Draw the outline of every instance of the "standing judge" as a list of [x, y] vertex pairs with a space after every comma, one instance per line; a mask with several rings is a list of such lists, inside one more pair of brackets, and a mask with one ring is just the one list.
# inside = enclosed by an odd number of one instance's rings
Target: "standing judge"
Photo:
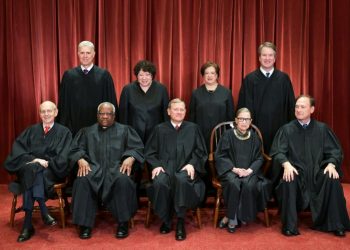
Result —
[[205, 186], [199, 175], [205, 172], [204, 164], [207, 159], [207, 153], [203, 137], [199, 127], [195, 124], [184, 120], [186, 112], [185, 103], [179, 99], [173, 99], [168, 106], [168, 113], [171, 120], [157, 125], [146, 144], [145, 155], [146, 160], [149, 164], [151, 169], [153, 184], [149, 190], [149, 197], [152, 203], [155, 213], [160, 217], [163, 222], [160, 228], [160, 233], [169, 233], [171, 229], [171, 225], [173, 210], [177, 218], [176, 234], [175, 235], [176, 240], [183, 240], [186, 238], [185, 225], [185, 217], [187, 208], [195, 208], [204, 197]]
[[94, 44], [89, 41], [82, 41], [78, 46], [78, 55], [81, 65], [72, 69], [65, 71], [62, 78], [59, 93], [58, 107], [60, 111], [58, 118], [58, 122], [68, 127], [74, 135], [83, 127], [90, 126], [96, 122], [96, 110], [98, 105], [103, 102], [110, 102], [117, 108], [116, 94], [112, 77], [108, 71], [93, 64], [95, 53]]
[[238, 108], [246, 107], [252, 112], [254, 123], [261, 131], [264, 139], [264, 151], [268, 154], [275, 134], [280, 127], [285, 124], [294, 119], [294, 106], [295, 98], [292, 84], [288, 75], [274, 67], [276, 56], [276, 46], [270, 42], [265, 42], [258, 47], [260, 68], [248, 74], [244, 79], [239, 92]]
[[282, 233], [287, 236], [299, 235], [297, 212], [305, 209], [309, 207], [311, 211], [313, 225], [313, 229], [329, 232], [333, 232], [337, 236], [345, 236], [345, 231], [350, 229], [350, 224], [345, 201], [343, 190], [339, 179], [342, 175], [341, 168], [341, 163], [343, 158], [343, 154], [341, 146], [337, 138], [331, 129], [325, 124], [311, 118], [315, 108], [315, 103], [312, 97], [306, 95], [302, 95], [297, 98], [295, 108], [295, 115], [297, 119], [283, 126], [276, 134], [271, 150], [271, 155], [274, 159], [274, 171], [283, 171], [283, 175], [276, 190], [281, 212], [282, 226]]
[[49, 213], [45, 203], [46, 199], [54, 196], [54, 184], [59, 181], [62, 181], [68, 173], [68, 155], [72, 137], [69, 129], [53, 121], [57, 115], [58, 111], [55, 104], [50, 101], [45, 101], [40, 106], [39, 112], [42, 122], [31, 126], [22, 132], [20, 136], [14, 142], [11, 154], [7, 158], [4, 164], [6, 170], [17, 175], [19, 182], [10, 184], [10, 191], [19, 194], [23, 193], [23, 209], [25, 212], [25, 217], [23, 227], [17, 241], [22, 242], [30, 239], [35, 232], [32, 222], [32, 213], [35, 201], [38, 202], [44, 224], [49, 225], [55, 225], [57, 222]]
[[77, 177], [73, 184], [72, 207], [72, 222], [80, 226], [79, 238], [83, 239], [87, 239], [91, 237], [91, 232], [95, 221], [95, 217], [99, 201], [101, 201], [112, 214], [118, 223], [117, 231], [115, 236], [118, 238], [124, 238], [128, 236], [128, 222], [135, 213], [137, 208], [136, 186], [131, 177], [134, 163], [136, 161], [143, 162], [143, 144], [135, 130], [128, 126], [120, 124], [115, 122], [115, 108], [113, 104], [106, 102], [99, 104], [97, 111], [97, 117], [98, 123], [80, 130], [75, 137], [73, 143], [69, 158], [72, 166], [77, 166]]

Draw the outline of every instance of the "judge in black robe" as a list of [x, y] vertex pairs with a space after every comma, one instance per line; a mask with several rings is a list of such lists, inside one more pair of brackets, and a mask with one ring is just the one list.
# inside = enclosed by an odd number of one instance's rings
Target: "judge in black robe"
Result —
[[225, 203], [227, 207], [226, 217], [222, 219], [219, 225], [222, 228], [228, 225], [228, 231], [232, 233], [235, 231], [235, 227], [241, 222], [250, 222], [255, 220], [257, 212], [262, 210], [266, 207], [269, 196], [269, 191], [271, 187], [270, 181], [263, 177], [262, 169], [263, 159], [261, 148], [261, 141], [256, 132], [249, 128], [251, 121], [251, 115], [248, 109], [242, 107], [237, 113], [235, 120], [236, 126], [229, 130], [225, 131], [220, 140], [215, 153], [215, 166], [223, 187], [223, 194]]
[[286, 235], [295, 235], [299, 234], [297, 227], [297, 212], [305, 209], [309, 207], [311, 211], [313, 224], [313, 228], [317, 230], [334, 232], [336, 236], [345, 236], [345, 231], [350, 229], [350, 224], [342, 187], [338, 177], [342, 175], [341, 168], [341, 163], [343, 158], [343, 154], [341, 146], [335, 135], [327, 125], [310, 118], [310, 116], [314, 111], [314, 99], [308, 96], [300, 96], [297, 100], [295, 108], [295, 114], [297, 119], [283, 126], [276, 134], [271, 150], [271, 154], [274, 158], [273, 171], [278, 173], [284, 168], [283, 175], [276, 189], [277, 196], [280, 206], [282, 223], [283, 225], [282, 232]]
[[176, 240], [184, 240], [186, 236], [184, 225], [185, 214], [188, 208], [195, 208], [203, 198], [205, 190], [205, 186], [199, 175], [205, 173], [204, 164], [207, 158], [207, 153], [204, 140], [201, 131], [197, 125], [183, 120], [186, 112], [185, 107], [185, 103], [179, 99], [174, 99], [169, 103], [168, 114], [172, 120], [157, 125], [146, 144], [145, 155], [146, 160], [151, 167], [153, 183], [149, 190], [149, 197], [151, 201], [155, 212], [161, 219], [163, 223], [160, 229], [160, 233], [169, 233], [171, 226], [172, 213], [174, 209], [178, 220], [176, 230]]
[[124, 238], [128, 236], [128, 222], [135, 213], [137, 208], [136, 185], [131, 177], [133, 164], [136, 160], [143, 163], [143, 144], [136, 131], [129, 126], [114, 122], [115, 108], [111, 103], [106, 102], [99, 105], [98, 110], [98, 123], [80, 130], [74, 139], [69, 158], [72, 166], [78, 164], [78, 174], [73, 186], [72, 218], [74, 224], [80, 225], [80, 238], [85, 239], [91, 237], [91, 231], [95, 221], [95, 217], [99, 201], [101, 201], [112, 214], [118, 222], [116, 238]]
[[118, 110], [113, 79], [108, 71], [93, 64], [94, 54], [95, 56], [94, 46], [91, 42], [83, 41], [78, 45], [78, 54], [81, 65], [72, 69], [65, 71], [62, 78], [60, 86], [59, 95], [58, 108], [60, 112], [57, 119], [58, 122], [68, 127], [74, 136], [81, 128], [92, 125], [96, 122], [96, 111], [99, 104], [103, 102], [111, 102], [117, 108], [116, 112], [118, 115]]
[[[13, 192], [18, 195], [23, 193], [23, 209], [25, 212], [25, 220], [22, 231], [18, 239], [19, 242], [27, 240], [34, 234], [34, 229], [31, 221], [34, 202], [37, 201], [40, 207], [43, 220], [45, 224], [53, 225], [57, 222], [49, 215], [48, 210], [45, 204], [45, 200], [54, 196], [54, 184], [65, 179], [68, 173], [68, 157], [72, 136], [68, 128], [54, 122], [54, 119], [57, 115], [57, 109], [55, 104], [49, 101], [45, 101], [40, 106], [40, 117], [43, 122], [31, 126], [24, 130], [14, 142], [11, 154], [7, 158], [4, 164], [6, 170], [11, 173], [17, 175], [17, 181], [10, 184], [9, 189]], [[46, 126], [47, 130], [45, 135], [44, 129]]]
[[[274, 64], [276, 55], [276, 47], [271, 43], [266, 42], [259, 46], [259, 60], [261, 65], [260, 68], [248, 74], [244, 79], [240, 89], [238, 103], [238, 108], [246, 107], [252, 112], [254, 123], [260, 130], [264, 139], [264, 151], [268, 154], [275, 134], [280, 127], [285, 124], [294, 119], [294, 110], [295, 98], [292, 84], [288, 75], [278, 69], [274, 68]], [[268, 72], [269, 77], [265, 76]]]

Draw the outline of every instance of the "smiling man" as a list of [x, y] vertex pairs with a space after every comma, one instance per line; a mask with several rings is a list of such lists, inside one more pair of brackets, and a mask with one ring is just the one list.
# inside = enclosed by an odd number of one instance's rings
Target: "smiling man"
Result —
[[50, 101], [45, 101], [40, 106], [39, 114], [42, 122], [31, 126], [24, 131], [15, 141], [13, 145], [12, 151], [4, 163], [6, 170], [17, 175], [18, 179], [18, 183], [12, 183], [8, 189], [17, 194], [23, 194], [23, 209], [25, 212], [25, 217], [23, 227], [17, 241], [22, 242], [30, 239], [35, 232], [32, 222], [32, 214], [34, 202], [38, 202], [44, 224], [52, 226], [58, 223], [51, 217], [45, 204], [46, 199], [52, 197], [54, 193], [53, 187], [56, 182], [62, 181], [68, 173], [68, 167], [67, 160], [72, 137], [69, 129], [53, 121], [57, 115], [58, 111], [55, 104]]
[[269, 153], [274, 135], [281, 126], [294, 119], [294, 102], [295, 98], [292, 84], [288, 75], [274, 67], [276, 59], [277, 51], [276, 46], [270, 42], [265, 42], [258, 47], [258, 49], [260, 68], [248, 74], [244, 79], [239, 92], [238, 109], [245, 107], [249, 109], [252, 112], [254, 123], [261, 131], [264, 139], [264, 148], [266, 153]]
[[176, 98], [170, 101], [168, 107], [168, 113], [170, 120], [156, 126], [146, 144], [145, 151], [145, 157], [151, 170], [153, 185], [148, 189], [148, 194], [153, 206], [155, 213], [160, 217], [163, 222], [160, 228], [160, 233], [165, 234], [170, 232], [173, 212], [175, 212], [177, 219], [175, 238], [177, 240], [182, 240], [186, 239], [185, 222], [186, 209], [191, 208], [196, 208], [200, 202], [204, 198], [205, 186], [200, 177], [205, 171], [204, 165], [207, 159], [207, 153], [204, 139], [199, 127], [195, 123], [184, 121], [186, 112], [185, 103], [181, 100]]
[[274, 139], [271, 151], [274, 160], [273, 169], [277, 176], [281, 175], [282, 177], [276, 189], [276, 195], [280, 205], [282, 225], [282, 233], [287, 236], [299, 235], [297, 213], [309, 207], [311, 211], [313, 224], [311, 228], [322, 231], [332, 232], [337, 236], [345, 236], [345, 231], [350, 230], [350, 223], [342, 187], [339, 179], [342, 174], [341, 169], [341, 165], [343, 158], [343, 152], [340, 144], [337, 138], [331, 129], [325, 124], [311, 118], [311, 116], [315, 109], [315, 102], [313, 98], [307, 95], [302, 95], [297, 98], [295, 106], [295, 115], [297, 119], [283, 126], [277, 133]]
[[113, 80], [109, 72], [106, 70], [94, 65], [95, 50], [93, 42], [87, 41], [82, 41], [78, 46], [78, 57], [80, 62], [80, 66], [74, 68], [66, 71], [63, 75], [60, 87], [59, 96], [58, 107], [60, 111], [57, 121], [69, 128], [74, 135], [83, 127], [90, 126], [96, 122], [96, 107], [102, 102], [111, 102], [116, 108], [116, 115], [118, 113], [115, 89]]
[[72, 145], [72, 149], [69, 157], [71, 166], [77, 170], [77, 177], [73, 184], [72, 207], [72, 221], [80, 227], [79, 237], [82, 239], [87, 239], [91, 237], [92, 228], [94, 225], [98, 203], [102, 202], [111, 213], [118, 223], [116, 238], [124, 238], [129, 235], [128, 222], [135, 213], [137, 209], [136, 185], [132, 179], [133, 172], [133, 166], [136, 161], [143, 163], [143, 143], [135, 130], [129, 126], [120, 124], [115, 121], [115, 106], [107, 101], [99, 105], [97, 109], [97, 117], [98, 123], [80, 130], [75, 137]]

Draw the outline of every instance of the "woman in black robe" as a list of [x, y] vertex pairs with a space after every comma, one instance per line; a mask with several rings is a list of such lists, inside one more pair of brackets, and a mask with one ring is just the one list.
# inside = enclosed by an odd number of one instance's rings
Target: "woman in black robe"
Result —
[[225, 203], [227, 207], [227, 215], [220, 221], [219, 226], [221, 228], [227, 227], [229, 233], [234, 233], [236, 226], [240, 223], [244, 223], [255, 220], [257, 212], [264, 207], [265, 200], [260, 202], [259, 196], [262, 188], [260, 184], [268, 182], [262, 175], [261, 167], [263, 163], [263, 158], [261, 148], [261, 142], [258, 136], [250, 127], [252, 119], [250, 111], [246, 108], [242, 108], [237, 111], [237, 116], [235, 119], [236, 126], [232, 129], [225, 132], [219, 142], [215, 155], [215, 165], [221, 182], [223, 187], [223, 194]]

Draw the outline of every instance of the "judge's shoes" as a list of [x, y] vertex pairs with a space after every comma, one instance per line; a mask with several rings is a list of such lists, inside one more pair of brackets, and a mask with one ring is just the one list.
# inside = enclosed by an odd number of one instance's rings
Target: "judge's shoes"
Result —
[[179, 241], [185, 240], [186, 238], [186, 234], [184, 222], [184, 219], [179, 218], [176, 226], [176, 230], [175, 239]]
[[229, 220], [227, 217], [223, 217], [219, 222], [218, 227], [221, 229], [226, 228], [228, 224]]
[[286, 236], [295, 236], [300, 235], [299, 231], [297, 230], [290, 230], [285, 228], [283, 229], [282, 230], [282, 234]]
[[168, 234], [170, 232], [171, 228], [167, 223], [163, 222], [160, 228], [160, 233], [163, 234]]
[[23, 228], [19, 236], [18, 237], [17, 242], [23, 242], [29, 240], [35, 233], [35, 232], [34, 228], [29, 229], [25, 228]]
[[126, 238], [129, 234], [128, 229], [129, 231], [129, 227], [128, 222], [123, 222], [118, 224], [117, 231], [115, 237], [118, 238]]
[[91, 227], [81, 226], [80, 227], [79, 238], [83, 239], [87, 239], [91, 238], [91, 231], [92, 231]]
[[47, 214], [45, 215], [44, 216], [43, 214], [42, 219], [45, 225], [53, 226], [57, 224], [57, 222], [51, 215]]
[[334, 235], [340, 237], [345, 237], [345, 235], [346, 235], [344, 230], [339, 229], [334, 231]]

